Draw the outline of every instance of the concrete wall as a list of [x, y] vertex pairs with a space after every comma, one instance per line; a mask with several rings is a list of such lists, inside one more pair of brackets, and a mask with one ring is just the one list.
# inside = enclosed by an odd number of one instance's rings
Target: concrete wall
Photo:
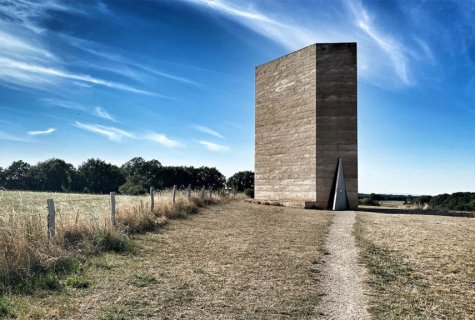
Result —
[[306, 201], [316, 201], [316, 157], [316, 110], [315, 106], [316, 92], [316, 46], [311, 46], [260, 66], [256, 68], [256, 99], [255, 148], [255, 199], [297, 202], [302, 204]]
[[338, 158], [342, 157], [344, 172], [345, 184], [350, 208], [357, 209], [358, 205], [357, 195], [358, 191], [357, 139], [357, 82], [356, 43], [344, 43], [342, 44], [319, 44], [316, 48], [316, 122], [316, 167], [317, 177], [316, 181], [317, 189], [317, 207], [327, 208], [330, 197], [334, 194], [332, 189]]
[[346, 186], [350, 207], [357, 208], [357, 134], [356, 81], [356, 43], [347, 44], [315, 44], [267, 63], [256, 68], [255, 179], [255, 197], [259, 200], [279, 201], [291, 205], [303, 206], [306, 202], [321, 208], [327, 208], [332, 194], [332, 188], [338, 157], [343, 157]]

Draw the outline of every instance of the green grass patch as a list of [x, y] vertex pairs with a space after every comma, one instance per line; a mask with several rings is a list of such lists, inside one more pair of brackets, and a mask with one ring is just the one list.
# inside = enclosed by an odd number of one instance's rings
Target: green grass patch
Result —
[[29, 294], [39, 290], [60, 290], [62, 287], [58, 277], [80, 272], [82, 268], [82, 265], [79, 259], [72, 257], [60, 257], [52, 264], [47, 267], [39, 267], [35, 270], [30, 271], [29, 274], [17, 273], [19, 274], [2, 275], [0, 282], [0, 294]]
[[92, 284], [93, 283], [89, 280], [83, 278], [83, 277], [79, 275], [75, 275], [70, 277], [65, 281], [66, 286], [78, 289], [84, 289], [90, 287]]
[[144, 275], [134, 274], [130, 281], [130, 283], [138, 287], [144, 287], [157, 283], [157, 282], [156, 278], [152, 275], [148, 274]]
[[94, 239], [94, 243], [99, 250], [100, 251], [110, 251], [118, 253], [131, 253], [135, 252], [136, 246], [135, 242], [126, 235], [118, 232], [104, 231], [98, 231]]
[[0, 317], [14, 316], [14, 313], [12, 303], [8, 297], [6, 296], [0, 296]]

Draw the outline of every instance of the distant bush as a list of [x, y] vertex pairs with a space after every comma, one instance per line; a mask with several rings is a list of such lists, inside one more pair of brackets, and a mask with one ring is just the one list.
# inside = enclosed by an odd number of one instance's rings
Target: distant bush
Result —
[[243, 192], [249, 197], [254, 198], [254, 172], [250, 171], [241, 171], [236, 173], [228, 179], [226, 183], [227, 187], [237, 191], [238, 192]]
[[379, 202], [372, 199], [368, 197], [366, 198], [361, 199], [358, 201], [359, 205], [368, 206], [380, 206], [380, 204]]
[[368, 194], [361, 193], [357, 195], [360, 200], [367, 198], [368, 198], [374, 201], [404, 201], [407, 205], [407, 203], [411, 203], [413, 202], [415, 197], [410, 195], [406, 195], [388, 194], [376, 194], [374, 193]]

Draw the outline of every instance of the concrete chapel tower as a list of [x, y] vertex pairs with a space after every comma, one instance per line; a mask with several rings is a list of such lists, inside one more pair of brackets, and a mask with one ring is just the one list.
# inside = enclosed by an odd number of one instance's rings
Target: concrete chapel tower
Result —
[[255, 196], [256, 200], [277, 201], [287, 205], [339, 210], [358, 208], [357, 122], [357, 86], [356, 43], [328, 43], [312, 45], [256, 67], [255, 120]]

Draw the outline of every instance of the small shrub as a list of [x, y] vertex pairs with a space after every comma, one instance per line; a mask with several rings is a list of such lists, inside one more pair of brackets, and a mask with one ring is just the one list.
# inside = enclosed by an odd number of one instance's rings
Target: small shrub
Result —
[[67, 279], [66, 284], [67, 286], [78, 289], [83, 289], [87, 288], [91, 286], [92, 282], [81, 277], [81, 276], [76, 275]]
[[63, 274], [63, 275], [75, 273], [79, 272], [81, 268], [81, 263], [78, 258], [70, 257], [61, 257], [54, 263], [53, 267], [53, 271], [58, 274]]
[[56, 275], [52, 272], [45, 272], [47, 273], [40, 272], [33, 276], [29, 281], [25, 281], [16, 286], [13, 291], [19, 292], [30, 293], [37, 290], [58, 290], [62, 287]]
[[10, 300], [7, 296], [0, 296], [0, 317], [13, 316], [14, 316], [14, 314], [12, 304]]
[[129, 238], [124, 234], [117, 231], [107, 230], [101, 230], [97, 232], [95, 237], [94, 242], [97, 248], [101, 251], [111, 251], [121, 253], [129, 252], [133, 252], [135, 248], [135, 243]]
[[360, 199], [358, 202], [359, 205], [370, 206], [380, 206], [380, 203], [377, 201], [370, 198], [362, 198], [364, 199]]

